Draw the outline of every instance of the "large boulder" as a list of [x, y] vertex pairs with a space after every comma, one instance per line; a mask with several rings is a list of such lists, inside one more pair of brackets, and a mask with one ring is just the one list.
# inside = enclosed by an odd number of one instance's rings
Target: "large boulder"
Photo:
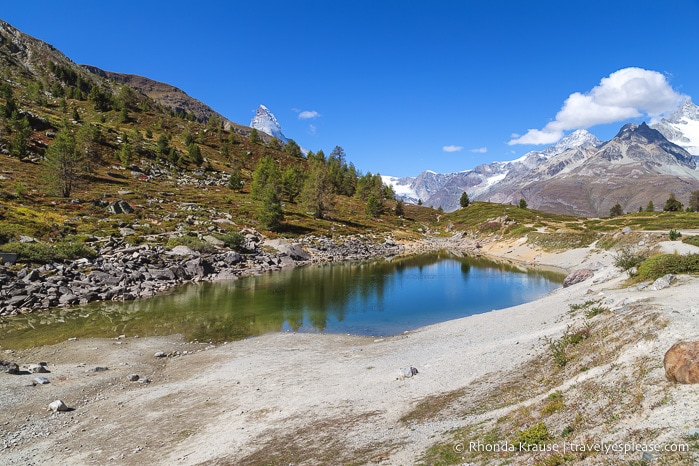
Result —
[[266, 240], [264, 244], [271, 247], [275, 249], [279, 252], [287, 255], [296, 261], [306, 261], [311, 259], [310, 254], [297, 244], [290, 243], [282, 239], [277, 239], [273, 240]]
[[10, 374], [19, 374], [19, 367], [16, 363], [2, 360], [0, 360], [0, 372], [4, 372]]
[[586, 268], [584, 269], [580, 269], [572, 272], [565, 278], [563, 283], [563, 287], [567, 287], [584, 281], [592, 277], [595, 273], [591, 270]]
[[674, 344], [666, 353], [664, 357], [664, 366], [667, 379], [672, 382], [690, 384], [699, 383], [699, 341], [691, 342], [679, 342]]

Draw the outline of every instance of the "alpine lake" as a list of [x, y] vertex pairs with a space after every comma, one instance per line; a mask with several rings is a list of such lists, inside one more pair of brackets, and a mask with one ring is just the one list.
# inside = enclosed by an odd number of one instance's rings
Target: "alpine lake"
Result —
[[562, 285], [564, 274], [519, 267], [482, 258], [462, 257], [445, 251], [427, 254], [299, 267], [229, 281], [192, 283], [155, 297], [133, 301], [110, 301], [0, 318], [0, 345], [4, 348], [16, 349], [55, 343], [72, 338], [169, 335], [182, 334], [186, 341], [219, 342], [243, 339], [271, 332], [323, 332], [381, 337], [395, 335], [427, 325], [533, 301]]

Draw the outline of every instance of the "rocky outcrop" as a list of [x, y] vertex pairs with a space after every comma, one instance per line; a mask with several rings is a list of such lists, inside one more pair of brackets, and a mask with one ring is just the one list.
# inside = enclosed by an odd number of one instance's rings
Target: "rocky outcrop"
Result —
[[699, 383], [699, 341], [691, 342], [679, 342], [674, 344], [666, 353], [664, 357], [664, 364], [666, 376], [669, 381], [676, 383], [692, 384]]
[[131, 246], [122, 238], [111, 238], [94, 242], [98, 255], [93, 259], [84, 258], [68, 263], [51, 263], [36, 267], [28, 266], [21, 268], [0, 265], [0, 316], [106, 300], [131, 300], [151, 296], [186, 282], [227, 280], [309, 263], [367, 259], [371, 257], [395, 255], [403, 251], [402, 247], [394, 242], [365, 236], [330, 238], [312, 236], [306, 237], [297, 242], [278, 240], [268, 242], [277, 252], [272, 252], [261, 236], [253, 231], [248, 231], [243, 245], [244, 253], [223, 248], [212, 254], [202, 254], [181, 246], [169, 250], [162, 246], [147, 245]]

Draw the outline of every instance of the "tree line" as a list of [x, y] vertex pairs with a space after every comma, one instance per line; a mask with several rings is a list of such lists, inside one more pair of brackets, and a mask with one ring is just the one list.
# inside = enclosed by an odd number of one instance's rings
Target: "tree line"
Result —
[[[250, 190], [252, 198], [258, 201], [257, 218], [265, 227], [271, 230], [279, 229], [284, 219], [282, 202], [298, 202], [306, 209], [307, 213], [318, 219], [326, 218], [335, 206], [336, 196], [357, 197], [365, 202], [365, 212], [372, 217], [378, 217], [385, 212], [384, 201], [395, 198], [395, 194], [391, 187], [384, 184], [380, 175], [369, 173], [363, 175], [358, 172], [353, 164], [347, 162], [344, 149], [337, 145], [327, 157], [321, 149], [317, 152], [308, 152], [306, 159], [307, 166], [306, 170], [295, 164], [282, 168], [272, 156], [266, 155], [258, 162], [253, 173]], [[243, 185], [238, 167], [233, 169], [228, 187], [235, 190], [241, 190]], [[298, 146], [291, 140], [291, 150], [295, 155]], [[396, 213], [402, 216], [402, 202]]]

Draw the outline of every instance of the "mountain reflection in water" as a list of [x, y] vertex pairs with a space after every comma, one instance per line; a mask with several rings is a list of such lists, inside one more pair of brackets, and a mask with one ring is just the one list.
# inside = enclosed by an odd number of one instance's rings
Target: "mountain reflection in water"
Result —
[[361, 262], [348, 262], [302, 267], [224, 282], [189, 284], [165, 295], [129, 302], [104, 302], [55, 311], [0, 318], [0, 340], [6, 349], [54, 343], [73, 337], [99, 337], [168, 335], [182, 333], [187, 341], [229, 341], [277, 331], [344, 333], [379, 336], [394, 335], [426, 325], [516, 305], [533, 300], [560, 286], [563, 276], [555, 273], [523, 269], [481, 258], [461, 257], [444, 252]]

